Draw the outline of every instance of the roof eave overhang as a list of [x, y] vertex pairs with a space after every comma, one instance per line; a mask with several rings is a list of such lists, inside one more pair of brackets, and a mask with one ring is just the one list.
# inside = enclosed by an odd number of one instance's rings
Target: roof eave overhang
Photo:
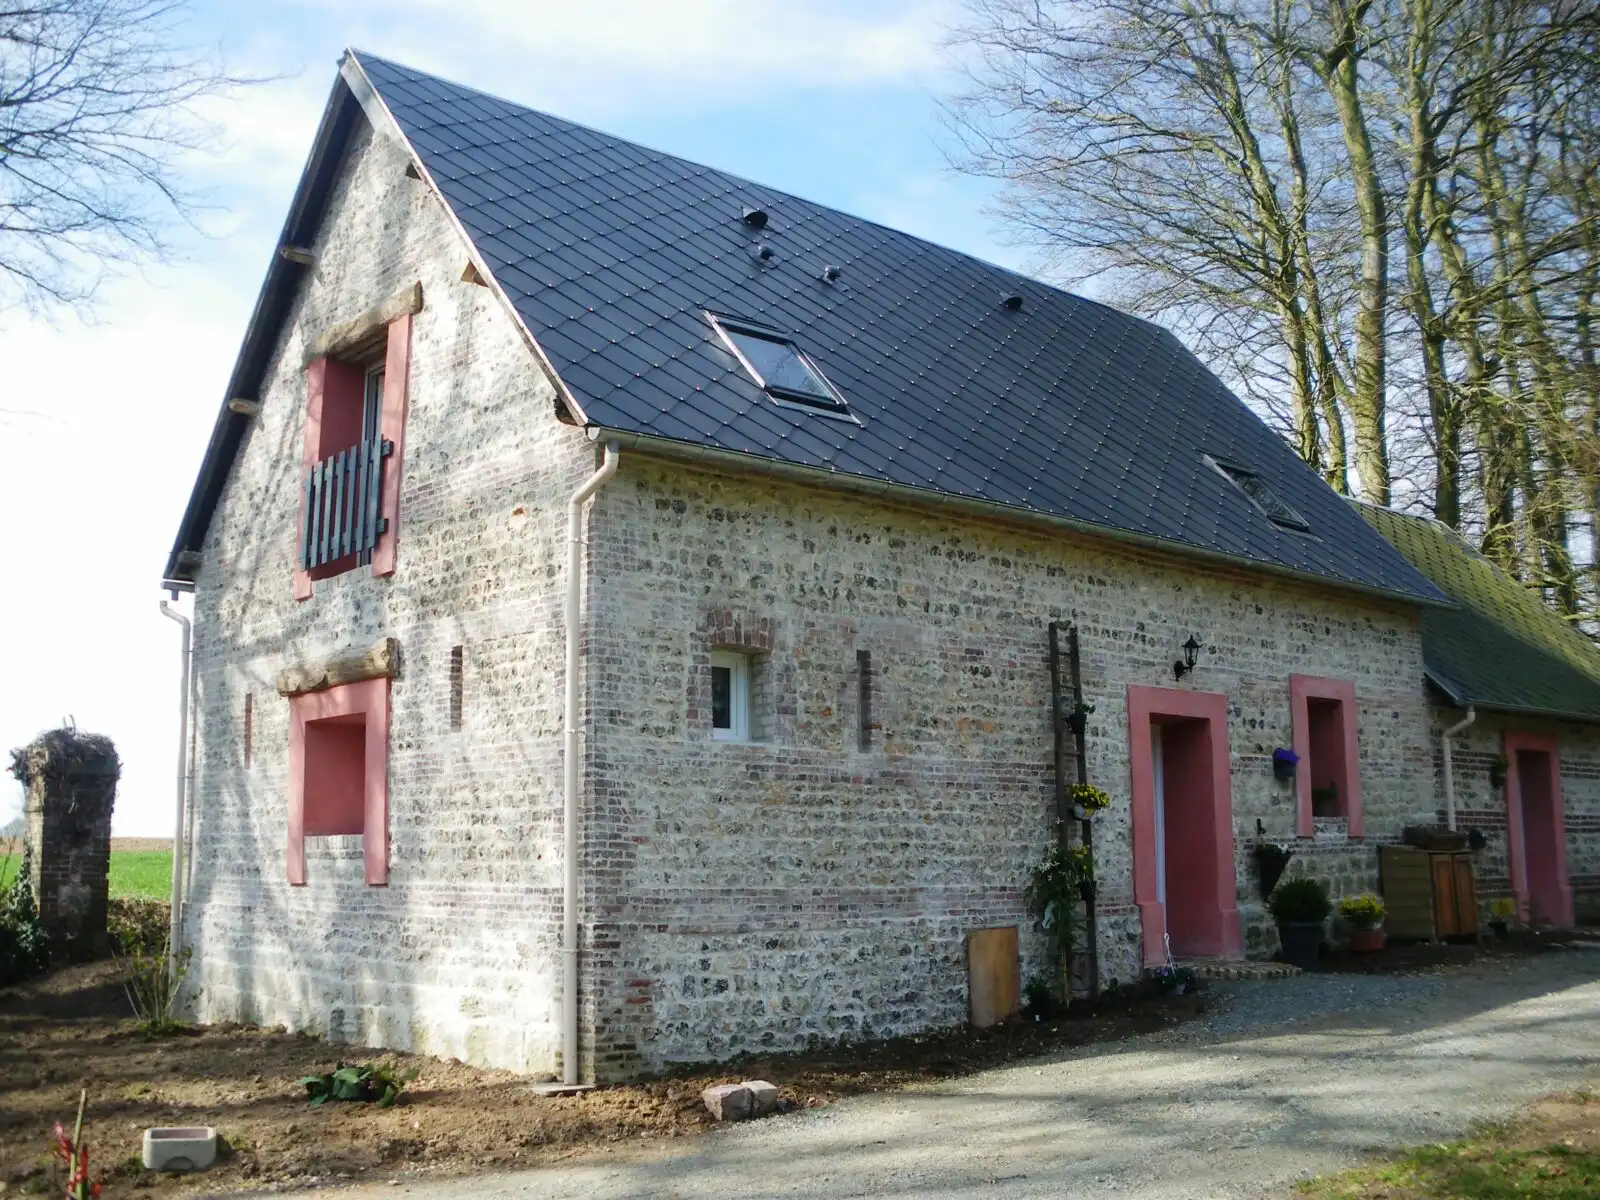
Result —
[[236, 454], [253, 416], [230, 407], [230, 400], [256, 400], [272, 354], [305, 272], [311, 267], [283, 256], [283, 246], [308, 247], [315, 238], [355, 123], [363, 114], [375, 129], [405, 148], [420, 178], [436, 198], [459, 236], [473, 266], [512, 320], [577, 423], [583, 424], [587, 417], [485, 261], [435, 181], [370, 82], [355, 53], [346, 52], [252, 315], [193, 489], [163, 573], [163, 589], [193, 591], [199, 569], [201, 548]]
[[229, 406], [232, 400], [256, 400], [275, 345], [308, 264], [285, 257], [282, 248], [306, 246], [313, 239], [351, 133], [363, 109], [344, 79], [335, 82], [252, 314], [200, 469], [163, 574], [163, 588], [192, 591], [198, 570], [201, 546], [234, 459], [253, 416]]
[[1517, 705], [1473, 696], [1463, 688], [1431, 668], [1425, 668], [1426, 679], [1445, 695], [1452, 706], [1464, 709], [1470, 706], [1480, 711], [1523, 717], [1595, 725], [1600, 725], [1600, 713], [1584, 713]]
[[750, 453], [701, 446], [681, 441], [590, 424], [586, 429], [591, 440], [610, 441], [662, 458], [711, 465], [740, 474], [764, 474], [886, 500], [915, 508], [955, 511], [979, 518], [1050, 529], [1192, 559], [1338, 590], [1412, 608], [1454, 608], [1452, 603], [1409, 593], [1388, 590], [1138, 533], [1115, 527], [1014, 506], [860, 476], [832, 469], [788, 463]]

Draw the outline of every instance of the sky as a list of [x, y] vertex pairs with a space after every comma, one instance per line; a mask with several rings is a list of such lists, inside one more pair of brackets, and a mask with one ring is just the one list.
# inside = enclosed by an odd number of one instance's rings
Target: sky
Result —
[[[178, 229], [171, 260], [107, 281], [91, 320], [0, 310], [0, 690], [0, 752], [66, 720], [113, 739], [125, 764], [112, 827], [121, 836], [170, 836], [177, 764], [179, 628], [159, 613], [160, 576], [256, 296], [345, 46], [362, 49], [1022, 270], [1028, 264], [991, 215], [993, 186], [950, 169], [938, 100], [957, 84], [946, 32], [961, 17], [957, 0], [471, 0], [215, 0], [193, 4], [190, 36], [219, 48], [237, 73], [267, 80], [208, 106], [215, 141], [184, 160], [185, 182], [206, 199], [198, 230]], [[0, 826], [21, 809], [21, 792], [8, 775], [0, 780]]]

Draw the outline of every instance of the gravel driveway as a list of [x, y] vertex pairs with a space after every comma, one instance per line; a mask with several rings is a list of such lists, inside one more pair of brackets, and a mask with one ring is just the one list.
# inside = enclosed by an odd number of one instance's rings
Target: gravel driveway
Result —
[[859, 1098], [822, 1109], [720, 1130], [699, 1139], [589, 1158], [576, 1165], [461, 1181], [418, 1181], [341, 1190], [342, 1198], [583, 1197], [601, 1200], [628, 1197], [1135, 1197], [1142, 1200], [1260, 1196], [1301, 1177], [1351, 1165], [1381, 1150], [1460, 1134], [1475, 1118], [1506, 1115], [1528, 1096], [1600, 1082], [1600, 952], [1598, 948], [1405, 977], [1310, 976], [1282, 982], [1218, 984], [1230, 1001], [1221, 1010], [1181, 1029], [910, 1091]]

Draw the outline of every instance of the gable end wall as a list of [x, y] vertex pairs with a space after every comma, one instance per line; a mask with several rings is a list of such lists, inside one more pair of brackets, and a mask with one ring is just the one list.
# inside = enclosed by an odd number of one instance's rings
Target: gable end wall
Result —
[[[243, 446], [206, 540], [197, 592], [195, 652], [197, 735], [193, 857], [186, 924], [200, 1019], [274, 1023], [361, 1044], [411, 1049], [528, 1071], [556, 1070], [560, 805], [561, 582], [565, 571], [565, 497], [593, 467], [593, 447], [554, 417], [554, 393], [489, 289], [460, 281], [467, 251], [426, 185], [405, 176], [406, 155], [363, 125], [351, 144], [315, 247], [316, 256], [262, 386], [262, 411]], [[304, 350], [318, 333], [367, 311], [420, 280], [425, 302], [414, 322], [397, 570], [385, 579], [364, 568], [317, 583], [313, 599], [291, 598], [305, 401]], [[366, 886], [359, 837], [307, 838], [307, 885], [290, 888], [285, 875], [289, 703], [273, 687], [280, 669], [388, 636], [398, 639], [402, 669], [393, 683], [389, 766], [390, 862], [387, 887]], [[463, 645], [463, 728], [449, 729], [451, 648]], [[253, 703], [254, 759], [243, 762], [245, 694]]]

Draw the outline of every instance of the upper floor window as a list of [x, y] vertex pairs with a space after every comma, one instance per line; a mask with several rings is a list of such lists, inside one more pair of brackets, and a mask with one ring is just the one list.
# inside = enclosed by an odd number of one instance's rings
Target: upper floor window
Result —
[[327, 578], [370, 563], [375, 574], [389, 574], [394, 568], [399, 496], [400, 457], [405, 417], [411, 317], [407, 314], [389, 323], [371, 354], [346, 358], [317, 358], [307, 366], [307, 394], [295, 595], [301, 600], [311, 596], [313, 580]]

